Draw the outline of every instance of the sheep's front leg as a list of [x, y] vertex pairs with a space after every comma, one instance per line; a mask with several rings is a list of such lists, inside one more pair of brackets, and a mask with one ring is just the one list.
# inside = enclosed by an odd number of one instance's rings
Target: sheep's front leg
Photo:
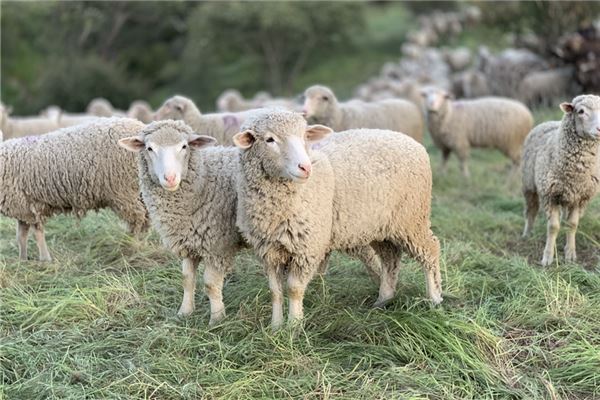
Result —
[[303, 320], [303, 300], [306, 288], [312, 277], [312, 274], [303, 274], [301, 268], [292, 268], [288, 275], [287, 283], [289, 310], [288, 321], [291, 323], [297, 322]]
[[186, 316], [191, 314], [194, 310], [194, 304], [196, 281], [196, 273], [198, 264], [198, 260], [189, 257], [184, 259], [182, 263], [183, 285], [184, 292], [182, 302], [178, 312], [178, 316]]
[[19, 258], [22, 260], [27, 260], [27, 242], [30, 225], [22, 221], [17, 221], [17, 241], [19, 252]]
[[468, 179], [469, 177], [470, 179], [470, 172], [468, 167], [469, 151], [470, 150], [462, 149], [458, 151], [456, 151], [458, 159], [459, 157], [460, 167], [463, 176]]
[[567, 220], [567, 224], [568, 228], [566, 236], [565, 255], [565, 260], [569, 262], [576, 262], [576, 239], [575, 239], [580, 213], [578, 208], [573, 208], [568, 210]]
[[39, 252], [39, 261], [51, 261], [51, 257], [45, 240], [45, 235], [44, 228], [43, 224], [36, 224], [34, 227], [34, 233], [37, 245]]
[[547, 266], [551, 264], [554, 258], [556, 238], [557, 238], [560, 227], [560, 215], [558, 207], [553, 207], [548, 211], [547, 234], [546, 243], [541, 263], [543, 266]]
[[[209, 324], [211, 326], [219, 322], [226, 316], [225, 307], [223, 300], [222, 292], [227, 265], [228, 261], [226, 260], [220, 260], [221, 262], [211, 260], [205, 267], [204, 274], [204, 290], [209, 299], [211, 312]], [[229, 263], [234, 262], [231, 259]]]
[[272, 318], [271, 325], [273, 330], [277, 330], [282, 326], [283, 322], [283, 290], [282, 279], [281, 274], [277, 268], [267, 268], [268, 282], [272, 297]]

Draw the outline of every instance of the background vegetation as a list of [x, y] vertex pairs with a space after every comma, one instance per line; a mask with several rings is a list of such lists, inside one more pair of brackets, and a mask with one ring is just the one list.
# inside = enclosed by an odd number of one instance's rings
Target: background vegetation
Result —
[[[385, 61], [397, 59], [406, 32], [417, 25], [417, 15], [437, 9], [453, 9], [466, 6], [467, 2], [312, 2], [141, 2], [135, 1], [121, 2], [25, 2], [3, 1], [1, 5], [2, 46], [1, 53], [1, 101], [13, 106], [16, 114], [32, 114], [53, 103], [69, 111], [83, 111], [91, 98], [102, 96], [118, 107], [126, 108], [133, 99], [147, 99], [155, 106], [176, 92], [191, 96], [203, 109], [212, 110], [216, 98], [225, 88], [236, 87], [248, 96], [265, 89], [276, 95], [294, 96], [314, 82], [328, 83], [343, 97], [349, 96], [355, 86], [376, 73]], [[485, 24], [458, 39], [474, 46], [483, 43], [495, 48], [504, 44], [503, 35], [507, 32], [521, 33], [531, 31], [539, 33], [551, 43], [560, 34], [588, 21], [600, 12], [600, 4], [592, 2], [500, 2], [472, 1], [484, 10]]]

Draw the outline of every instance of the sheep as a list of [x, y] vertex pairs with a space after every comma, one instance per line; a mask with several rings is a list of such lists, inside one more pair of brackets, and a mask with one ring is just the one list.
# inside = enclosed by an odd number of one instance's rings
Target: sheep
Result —
[[554, 103], [556, 99], [562, 98], [566, 95], [571, 95], [579, 90], [575, 81], [575, 71], [573, 67], [565, 67], [544, 71], [535, 71], [528, 74], [523, 78], [520, 87], [521, 95], [520, 97], [522, 101], [531, 106], [536, 105], [542, 105], [549, 106]]
[[142, 100], [137, 100], [132, 102], [129, 109], [127, 113], [127, 117], [131, 118], [136, 119], [146, 124], [152, 123], [154, 113], [150, 105], [146, 102]]
[[[182, 266], [184, 294], [178, 314], [185, 317], [194, 311], [194, 296], [197, 266], [202, 259], [205, 263], [204, 278], [204, 289], [210, 301], [211, 316], [209, 324], [213, 325], [226, 316], [222, 293], [225, 275], [232, 270], [234, 259], [237, 253], [246, 246], [236, 226], [237, 204], [236, 178], [238, 173], [239, 151], [236, 147], [208, 147], [217, 142], [213, 137], [196, 135], [184, 121], [155, 121], [134, 136], [121, 139], [119, 145], [130, 151], [138, 153], [138, 166], [140, 186], [144, 202], [148, 208], [152, 224], [159, 234], [164, 245], [177, 255], [183, 258]], [[378, 272], [378, 262], [368, 248], [350, 249], [351, 254], [359, 258], [366, 264], [371, 275], [376, 276]]]
[[470, 65], [472, 60], [472, 56], [471, 52], [468, 48], [464, 47], [460, 47], [455, 49], [449, 49], [445, 50], [444, 55], [446, 61], [453, 71], [456, 72], [464, 70]]
[[335, 132], [355, 128], [370, 128], [389, 129], [406, 134], [422, 143], [424, 126], [420, 111], [417, 106], [409, 101], [401, 99], [392, 99], [369, 103], [356, 100], [344, 103], [339, 103], [332, 90], [325, 86], [315, 85], [305, 90], [304, 114], [310, 123], [319, 123], [331, 127]]
[[57, 118], [37, 117], [15, 117], [9, 116], [11, 110], [0, 103], [0, 129], [4, 134], [4, 140], [21, 137], [39, 135], [59, 129], [61, 127]]
[[500, 151], [510, 158], [513, 164], [513, 170], [517, 169], [520, 161], [523, 142], [533, 125], [533, 117], [527, 107], [520, 102], [510, 99], [495, 97], [486, 97], [470, 100], [452, 101], [449, 93], [444, 90], [431, 87], [423, 89], [422, 93], [426, 100], [428, 128], [434, 143], [442, 151], [442, 172], [446, 171], [448, 158], [451, 152], [455, 153], [459, 159], [462, 173], [467, 179], [470, 175], [467, 163], [471, 147], [494, 148]]
[[160, 108], [155, 112], [155, 120], [162, 120], [169, 119], [178, 120], [182, 120], [196, 131], [215, 138], [219, 144], [226, 145], [232, 145], [231, 137], [238, 132], [241, 124], [253, 111], [246, 111], [234, 113], [224, 113], [202, 114], [191, 99], [177, 95], [166, 100]]
[[312, 151], [309, 147], [332, 132], [330, 128], [320, 125], [309, 125], [298, 113], [270, 110], [248, 119], [233, 141], [241, 150], [238, 183], [238, 204], [237, 225], [264, 264], [272, 294], [272, 327], [277, 329], [283, 322], [282, 282], [286, 273], [289, 298], [289, 321], [301, 320], [303, 313], [302, 304], [305, 288], [329, 252], [371, 245], [381, 260], [380, 291], [376, 306], [385, 304], [394, 297], [401, 252], [405, 251], [423, 264], [429, 297], [436, 304], [442, 301], [439, 265], [439, 242], [430, 230], [431, 172], [428, 155], [424, 147], [408, 136], [385, 130], [357, 129], [334, 134], [325, 141], [320, 150]]
[[238, 90], [232, 89], [227, 89], [217, 98], [216, 105], [218, 112], [236, 112], [248, 110], [256, 107], [256, 103], [252, 101], [247, 101]]
[[547, 217], [547, 235], [541, 263], [545, 267], [553, 262], [556, 240], [560, 226], [560, 209], [562, 208], [567, 221], [568, 228], [564, 252], [566, 261], [576, 262], [575, 237], [579, 219], [583, 214], [585, 207], [600, 189], [600, 97], [593, 95], [581, 95], [576, 97], [569, 103], [562, 103], [560, 106], [564, 113], [562, 120], [542, 123], [533, 129], [525, 141], [522, 164], [522, 174], [523, 192], [525, 199], [525, 227], [523, 233], [524, 238], [530, 234], [541, 203]]
[[235, 147], [208, 147], [217, 141], [211, 137], [194, 134], [192, 129], [182, 121], [155, 121], [135, 135], [120, 140], [119, 145], [138, 154], [139, 181], [144, 202], [148, 208], [152, 225], [159, 234], [164, 245], [183, 259], [182, 266], [184, 294], [178, 314], [185, 317], [194, 311], [194, 296], [197, 266], [202, 259], [205, 263], [204, 278], [205, 292], [210, 301], [211, 316], [209, 324], [213, 325], [225, 317], [225, 308], [222, 297], [222, 291], [225, 274], [232, 269], [236, 253], [245, 246], [236, 226], [236, 182], [238, 151]]
[[0, 214], [17, 219], [17, 236], [20, 258], [27, 259], [27, 237], [30, 226], [34, 227], [40, 260], [48, 262], [51, 258], [45, 241], [44, 224], [49, 217], [59, 213], [71, 212], [82, 217], [86, 211], [104, 208], [110, 208], [127, 223], [131, 232], [135, 234], [145, 231], [148, 224], [146, 211], [139, 194], [135, 161], [135, 157], [124, 151], [114, 152], [112, 148], [120, 138], [129, 136], [141, 130], [144, 125], [137, 121], [128, 119], [107, 119], [73, 127], [65, 128], [40, 136], [30, 136], [6, 141], [0, 144]]
[[114, 116], [125, 117], [126, 113], [120, 110], [114, 109], [111, 103], [107, 99], [101, 98], [96, 98], [89, 102], [86, 113], [93, 116], [102, 117], [112, 117]]

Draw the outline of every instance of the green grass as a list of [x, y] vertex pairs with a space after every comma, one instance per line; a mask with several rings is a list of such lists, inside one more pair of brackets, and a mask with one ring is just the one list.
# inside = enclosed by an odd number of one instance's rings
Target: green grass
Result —
[[[532, 239], [524, 241], [519, 238], [523, 223], [519, 180], [507, 180], [508, 161], [494, 152], [474, 151], [471, 182], [464, 182], [453, 159], [448, 176], [439, 177], [439, 153], [429, 145], [434, 170], [433, 227], [442, 242], [442, 271], [445, 302], [433, 309], [424, 298], [424, 278], [418, 266], [410, 258], [401, 272], [396, 300], [383, 311], [370, 308], [378, 292], [359, 263], [342, 255], [334, 255], [326, 278], [312, 281], [305, 300], [306, 321], [302, 329], [270, 333], [270, 296], [262, 270], [250, 252], [238, 256], [236, 272], [227, 280], [224, 294], [229, 317], [219, 326], [208, 328], [207, 300], [200, 290], [196, 297], [197, 312], [186, 320], [175, 317], [182, 293], [178, 260], [160, 248], [155, 233], [139, 240], [127, 236], [116, 217], [110, 211], [92, 214], [80, 221], [63, 215], [50, 221], [46, 233], [55, 261], [51, 263], [18, 262], [13, 220], [0, 217], [0, 399], [216, 399], [274, 398], [371, 399], [395, 398], [408, 399], [592, 399], [600, 396], [600, 274], [600, 197], [593, 202], [581, 223], [577, 240], [580, 264], [565, 264], [560, 253], [557, 264], [548, 269], [538, 266], [545, 235], [543, 218], [538, 219]], [[552, 109], [537, 113], [538, 117], [557, 114]], [[565, 235], [560, 235], [558, 249], [562, 249]], [[31, 256], [38, 255], [31, 240]]]

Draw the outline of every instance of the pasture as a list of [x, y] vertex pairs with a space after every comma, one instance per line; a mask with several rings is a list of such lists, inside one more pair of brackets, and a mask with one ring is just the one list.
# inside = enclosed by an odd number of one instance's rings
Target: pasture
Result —
[[[470, 182], [463, 181], [455, 158], [451, 158], [448, 176], [439, 175], [439, 153], [427, 138], [434, 174], [432, 225], [442, 244], [443, 304], [432, 308], [425, 299], [424, 276], [415, 262], [408, 259], [400, 273], [398, 296], [386, 309], [371, 309], [378, 291], [359, 262], [338, 254], [332, 257], [327, 275], [312, 282], [305, 298], [305, 326], [270, 332], [270, 294], [262, 269], [250, 251], [238, 258], [234, 274], [227, 279], [224, 294], [228, 317], [220, 325], [208, 328], [208, 303], [199, 277], [195, 314], [184, 319], [175, 316], [182, 297], [180, 261], [162, 248], [155, 232], [140, 238], [129, 237], [113, 213], [106, 211], [90, 214], [82, 220], [60, 215], [47, 223], [47, 238], [54, 262], [18, 261], [14, 220], [0, 217], [0, 399], [214, 399], [276, 398], [337, 399], [492, 399], [591, 399], [600, 397], [600, 196], [594, 200], [581, 221], [577, 235], [578, 265], [563, 262], [564, 231], [558, 238], [559, 257], [551, 268], [539, 267], [545, 236], [545, 218], [540, 214], [532, 238], [521, 240], [523, 201], [518, 177], [508, 178], [508, 161], [497, 152], [473, 151]], [[535, 111], [536, 122], [560, 117], [559, 108]], [[30, 239], [30, 258], [38, 256], [34, 242]]]

